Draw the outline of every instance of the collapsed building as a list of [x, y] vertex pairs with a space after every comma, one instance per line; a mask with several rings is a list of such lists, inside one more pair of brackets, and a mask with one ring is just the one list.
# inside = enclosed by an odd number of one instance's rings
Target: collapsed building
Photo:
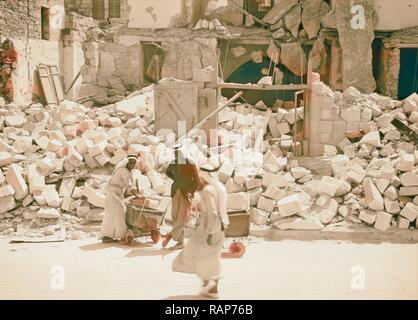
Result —
[[[242, 90], [241, 101], [222, 111], [208, 126], [219, 127], [220, 136], [231, 143], [245, 136], [244, 130], [262, 129], [266, 134], [258, 153], [248, 144], [243, 149], [262, 161], [249, 160], [246, 165], [236, 166], [227, 160], [236, 152], [233, 148], [221, 156], [223, 164], [218, 174], [229, 193], [228, 208], [232, 211], [251, 212], [253, 222], [260, 225], [273, 225], [280, 229], [322, 229], [329, 225], [347, 224], [364, 224], [384, 231], [394, 226], [404, 229], [415, 227], [418, 213], [418, 181], [415, 167], [418, 157], [414, 141], [394, 127], [391, 121], [397, 117], [416, 132], [418, 106], [416, 73], [418, 52], [417, 5], [404, 0], [393, 3], [377, 0], [336, 1], [316, 0], [156, 0], [151, 1], [117, 0], [0, 1], [0, 27], [2, 48], [1, 77], [2, 102], [2, 140], [0, 161], [4, 174], [1, 187], [2, 232], [24, 234], [27, 226], [45, 226], [58, 219], [73, 231], [71, 237], [77, 238], [82, 225], [100, 221], [103, 214], [105, 183], [114, 165], [129, 153], [147, 152], [155, 155], [166, 152], [165, 136], [156, 135], [157, 129], [170, 128], [176, 132], [175, 120], [186, 120], [188, 129], [218, 107], [219, 102]], [[146, 195], [159, 191], [152, 208], [164, 211], [168, 209], [169, 182], [163, 174], [164, 164], [143, 158], [145, 165], [136, 175], [137, 186]], [[50, 227], [40, 233], [53, 234]]]

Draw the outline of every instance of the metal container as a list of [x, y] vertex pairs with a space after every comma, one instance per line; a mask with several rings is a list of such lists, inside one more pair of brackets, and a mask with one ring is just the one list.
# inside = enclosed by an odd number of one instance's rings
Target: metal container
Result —
[[230, 222], [229, 226], [225, 231], [225, 236], [228, 237], [245, 237], [249, 235], [250, 227], [250, 213], [246, 212], [233, 212], [228, 214]]

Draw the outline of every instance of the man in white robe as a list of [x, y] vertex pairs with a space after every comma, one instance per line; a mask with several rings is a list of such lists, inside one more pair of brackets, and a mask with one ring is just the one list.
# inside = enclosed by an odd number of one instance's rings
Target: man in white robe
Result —
[[128, 186], [132, 186], [131, 177], [131, 172], [135, 167], [137, 163], [137, 158], [134, 156], [130, 156], [119, 164], [116, 167], [108, 183], [105, 198], [105, 210], [100, 233], [103, 238], [102, 239], [103, 243], [112, 242], [116, 239], [125, 240], [129, 235], [130, 239], [126, 242], [133, 242], [133, 236], [132, 231], [129, 232], [126, 222], [126, 216], [127, 208], [124, 202], [124, 193]]

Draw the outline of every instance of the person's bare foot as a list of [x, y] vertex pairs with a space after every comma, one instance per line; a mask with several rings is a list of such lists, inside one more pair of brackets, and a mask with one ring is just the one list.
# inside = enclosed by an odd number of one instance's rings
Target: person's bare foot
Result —
[[165, 248], [168, 244], [172, 237], [169, 233], [168, 235], [166, 235], [162, 243], [162, 247]]
[[127, 245], [132, 246], [134, 243], [135, 239], [133, 231], [129, 230], [128, 230], [125, 237], [125, 241]]

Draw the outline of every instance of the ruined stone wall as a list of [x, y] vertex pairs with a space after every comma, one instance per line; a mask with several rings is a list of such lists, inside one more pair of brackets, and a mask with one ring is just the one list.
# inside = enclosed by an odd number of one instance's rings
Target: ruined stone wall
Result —
[[190, 23], [192, 18], [190, 9], [192, 5], [191, 0], [144, 0], [140, 1], [134, 0], [127, 0], [127, 8], [129, 24], [128, 23], [129, 28], [162, 28], [186, 26]]
[[[355, 0], [351, 1], [341, 0], [336, 0], [335, 6], [339, 41], [342, 49], [343, 61], [343, 87], [347, 88], [351, 86], [355, 87], [364, 93], [372, 93], [376, 88], [376, 83], [373, 77], [372, 66], [372, 43], [374, 39], [373, 22], [373, 15], [374, 9], [373, 4], [373, 0]], [[359, 5], [363, 7], [365, 12], [365, 23], [364, 28], [360, 27], [353, 28], [352, 23], [353, 15], [351, 10], [354, 5]]]
[[[61, 36], [62, 26], [59, 21], [64, 21], [62, 16], [58, 16], [63, 12], [64, 4], [64, 0], [34, 0], [26, 1], [21, 0], [17, 1], [0, 1], [0, 32], [1, 40], [8, 38], [12, 40], [17, 52], [17, 66], [12, 76], [13, 80], [14, 101], [19, 105], [27, 104], [42, 93], [38, 77], [36, 71], [38, 64], [53, 64], [61, 67], [60, 53], [62, 52]], [[49, 8], [50, 12], [49, 40], [45, 40], [41, 39], [41, 6]]]
[[315, 81], [312, 85], [312, 96], [307, 118], [309, 130], [309, 156], [323, 156], [325, 145], [335, 146], [344, 152], [344, 147], [350, 143], [346, 136], [346, 132], [357, 130], [361, 130], [370, 131], [370, 123], [373, 113], [376, 109], [376, 103], [372, 102], [373, 96], [370, 96], [370, 101], [361, 100], [359, 91], [353, 87], [346, 89], [344, 93], [338, 92], [334, 92], [323, 83], [319, 81]]
[[30, 38], [39, 39], [41, 38], [40, 18], [40, 8], [39, 1], [34, 0], [28, 1], [19, 0], [17, 1], [0, 1], [0, 35], [16, 39]]
[[186, 39], [170, 38], [151, 38], [133, 34], [124, 34], [123, 31], [105, 39], [91, 39], [82, 44], [84, 51], [84, 63], [81, 68], [82, 78], [79, 90], [76, 94], [77, 98], [93, 97], [93, 101], [98, 104], [107, 104], [116, 102], [122, 99], [127, 95], [143, 86], [144, 72], [142, 43], [157, 42], [168, 52], [161, 71], [162, 77], [171, 77], [183, 80], [192, 80], [194, 69], [200, 69], [210, 66], [216, 68], [217, 62], [217, 38], [190, 38]]
[[74, 12], [78, 13], [87, 17], [92, 17], [93, 13], [93, 1], [91, 0], [66, 0], [65, 3], [65, 8], [67, 12]]

